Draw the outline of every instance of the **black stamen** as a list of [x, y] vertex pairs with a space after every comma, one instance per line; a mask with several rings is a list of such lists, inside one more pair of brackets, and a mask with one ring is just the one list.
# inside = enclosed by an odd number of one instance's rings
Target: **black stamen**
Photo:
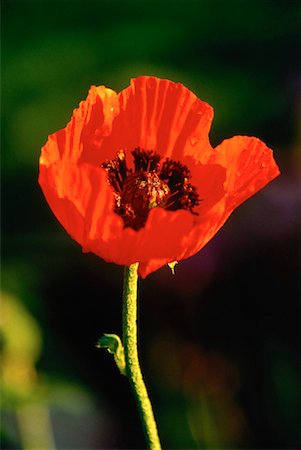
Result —
[[161, 156], [152, 150], [144, 150], [139, 147], [133, 150], [132, 153], [134, 160], [134, 172], [127, 168], [124, 151], [120, 150], [115, 159], [103, 163], [101, 167], [107, 171], [108, 180], [115, 192], [115, 212], [122, 217], [125, 227], [130, 227], [137, 231], [145, 225], [150, 209], [156, 207], [160, 207], [173, 211], [181, 209], [188, 210], [193, 214], [199, 214], [192, 209], [199, 204], [199, 196], [195, 187], [189, 181], [191, 178], [190, 170], [179, 161], [174, 161], [168, 158], [164, 161], [160, 171], [160, 164]]
[[160, 161], [161, 159], [160, 155], [156, 153], [152, 150], [145, 151], [140, 149], [140, 147], [138, 147], [132, 151], [132, 154], [134, 158], [135, 172], [144, 171], [149, 172], [158, 170]]
[[192, 209], [199, 204], [199, 196], [194, 186], [189, 181], [191, 174], [189, 169], [178, 161], [174, 161], [168, 158], [163, 164], [161, 171], [159, 175], [162, 180], [166, 181], [171, 191], [171, 195], [166, 203], [165, 209], [172, 210], [176, 210], [181, 209], [188, 210], [194, 214], [198, 214], [192, 211]]
[[120, 150], [117, 154], [116, 159], [111, 160], [107, 161], [100, 166], [107, 171], [108, 175], [108, 180], [116, 192], [121, 193], [123, 188], [123, 184], [126, 179], [131, 172], [131, 170], [127, 168], [124, 151]]

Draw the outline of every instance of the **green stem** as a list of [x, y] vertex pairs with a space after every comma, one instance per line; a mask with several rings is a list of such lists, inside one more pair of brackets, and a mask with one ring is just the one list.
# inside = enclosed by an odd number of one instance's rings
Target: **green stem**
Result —
[[126, 374], [130, 382], [135, 395], [146, 438], [148, 448], [151, 450], [160, 450], [161, 446], [152, 407], [142, 375], [139, 363], [137, 344], [137, 302], [138, 262], [128, 267], [125, 267], [124, 277], [123, 298], [123, 341], [126, 365]]

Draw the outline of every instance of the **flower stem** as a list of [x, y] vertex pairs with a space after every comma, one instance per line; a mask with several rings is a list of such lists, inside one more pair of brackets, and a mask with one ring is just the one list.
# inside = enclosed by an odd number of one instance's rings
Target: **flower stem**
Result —
[[137, 403], [144, 430], [148, 448], [151, 450], [160, 450], [161, 446], [152, 407], [142, 375], [139, 363], [137, 344], [137, 302], [138, 262], [128, 267], [125, 267], [124, 275], [123, 296], [123, 341], [126, 365], [126, 374], [132, 387]]

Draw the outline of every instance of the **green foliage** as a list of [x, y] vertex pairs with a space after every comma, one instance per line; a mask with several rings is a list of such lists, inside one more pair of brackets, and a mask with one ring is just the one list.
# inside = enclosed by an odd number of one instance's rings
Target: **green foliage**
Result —
[[114, 359], [117, 366], [120, 371], [121, 374], [125, 375], [126, 373], [126, 366], [125, 361], [124, 348], [122, 343], [121, 340], [118, 335], [112, 334], [105, 334], [98, 340], [97, 347], [99, 348], [103, 348], [107, 349], [108, 352], [114, 355]]

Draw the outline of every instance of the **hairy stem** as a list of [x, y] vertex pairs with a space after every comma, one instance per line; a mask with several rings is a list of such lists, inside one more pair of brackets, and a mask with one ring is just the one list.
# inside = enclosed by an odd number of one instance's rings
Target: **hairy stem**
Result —
[[161, 446], [152, 407], [142, 375], [139, 363], [137, 344], [137, 302], [138, 262], [126, 268], [125, 266], [123, 292], [123, 341], [126, 365], [126, 374], [132, 387], [137, 403], [144, 430], [148, 448], [151, 450], [160, 450]]

